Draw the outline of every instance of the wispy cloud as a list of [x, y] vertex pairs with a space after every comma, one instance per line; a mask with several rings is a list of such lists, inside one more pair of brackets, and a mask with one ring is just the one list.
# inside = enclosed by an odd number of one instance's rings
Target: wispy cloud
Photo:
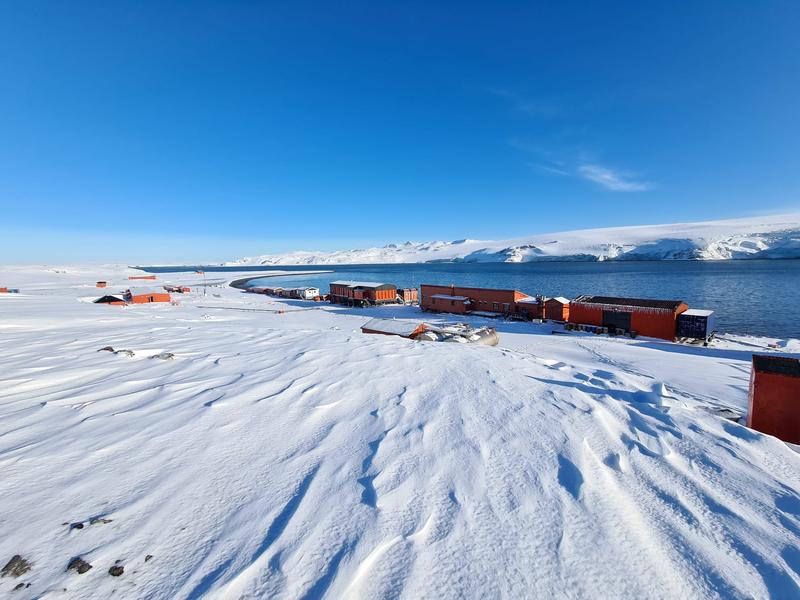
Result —
[[648, 182], [636, 180], [635, 174], [616, 171], [609, 168], [596, 164], [584, 164], [578, 167], [578, 172], [580, 176], [601, 186], [611, 191], [628, 192], [640, 192], [650, 190], [653, 186]]
[[567, 171], [560, 168], [555, 167], [542, 164], [533, 163], [529, 163], [531, 167], [541, 170], [548, 173], [557, 175], [562, 176], [570, 176], [571, 174]]
[[513, 109], [513, 110], [537, 117], [554, 117], [561, 113], [561, 107], [551, 103], [535, 101], [525, 97], [513, 91], [503, 88], [488, 88], [486, 91], [490, 94], [508, 101]]

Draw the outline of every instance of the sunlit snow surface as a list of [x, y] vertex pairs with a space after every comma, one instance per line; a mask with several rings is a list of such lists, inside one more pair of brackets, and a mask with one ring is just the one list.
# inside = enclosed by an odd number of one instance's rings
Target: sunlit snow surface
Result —
[[[745, 410], [751, 352], [775, 343], [782, 352], [800, 352], [797, 340], [729, 339], [706, 349], [646, 340], [618, 340], [581, 334], [551, 335], [551, 324], [498, 323], [502, 342], [497, 348], [428, 343], [360, 333], [358, 327], [373, 316], [422, 317], [414, 308], [346, 309], [248, 294], [226, 287], [212, 287], [202, 296], [200, 275], [158, 276], [195, 287], [177, 306], [104, 307], [77, 300], [124, 289], [127, 270], [110, 267], [0, 268], [0, 285], [22, 288], [22, 294], [0, 297], [0, 564], [21, 553], [34, 567], [20, 578], [0, 578], [0, 595], [18, 598], [569, 598], [791, 598], [800, 595], [800, 456], [787, 445], [709, 413], [709, 406]], [[83, 575], [65, 569], [71, 557], [83, 556], [94, 568]], [[133, 358], [97, 350], [108, 345], [135, 352]], [[118, 559], [126, 571], [118, 578], [107, 573]], [[106, 291], [93, 288], [96, 278], [112, 281]], [[175, 360], [150, 359], [163, 351], [175, 353]], [[111, 519], [110, 523], [89, 525], [92, 517]], [[11, 592], [20, 581], [32, 586]]]

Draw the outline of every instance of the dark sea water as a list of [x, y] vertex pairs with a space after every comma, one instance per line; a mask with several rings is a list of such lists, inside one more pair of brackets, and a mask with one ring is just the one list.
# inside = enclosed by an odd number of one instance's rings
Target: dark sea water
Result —
[[[585, 294], [683, 300], [691, 307], [716, 310], [718, 329], [722, 332], [800, 338], [800, 260], [743, 260], [718, 262], [702, 261], [580, 262], [556, 262], [515, 264], [501, 263], [468, 264], [460, 263], [376, 265], [286, 266], [271, 268], [296, 271], [330, 269], [332, 273], [278, 277], [253, 281], [250, 285], [315, 286], [327, 292], [329, 282], [336, 279], [351, 279], [393, 283], [400, 287], [417, 287], [423, 283], [518, 289], [531, 295], [562, 296], [569, 298]], [[209, 271], [269, 271], [271, 267], [197, 267]], [[193, 271], [196, 267], [154, 267], [143, 269], [149, 272]]]

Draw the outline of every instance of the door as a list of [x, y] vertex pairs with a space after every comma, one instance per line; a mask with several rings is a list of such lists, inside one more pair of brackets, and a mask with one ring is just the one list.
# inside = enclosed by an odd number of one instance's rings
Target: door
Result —
[[610, 331], [613, 331], [619, 329], [627, 331], [631, 330], [631, 312], [625, 312], [611, 311], [603, 310], [603, 326], [608, 327]]

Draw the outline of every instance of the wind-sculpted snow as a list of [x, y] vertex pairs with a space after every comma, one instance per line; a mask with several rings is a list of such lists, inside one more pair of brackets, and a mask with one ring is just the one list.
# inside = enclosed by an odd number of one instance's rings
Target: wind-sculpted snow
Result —
[[[1, 298], [0, 497], [0, 563], [19, 553], [33, 565], [18, 598], [492, 598], [501, 597], [792, 598], [800, 594], [800, 457], [785, 444], [709, 413], [716, 405], [744, 409], [750, 352], [733, 341], [691, 350], [650, 340], [614, 340], [585, 335], [553, 336], [547, 325], [503, 324], [498, 348], [426, 343], [359, 333], [358, 326], [376, 314], [417, 317], [411, 306], [360, 311], [213, 289], [214, 295], [184, 297], [181, 306], [104, 307], [74, 301], [91, 290], [61, 282], [19, 298]], [[65, 568], [76, 555], [95, 567], [83, 575]], [[1, 578], [0, 593], [11, 595], [17, 579]], [[106, 573], [117, 560], [126, 568], [119, 578]], [[106, 346], [131, 350], [133, 357], [98, 350]], [[173, 361], [148, 357], [174, 352]]]
[[800, 214], [789, 214], [776, 216], [698, 223], [582, 230], [538, 235], [518, 239], [497, 241], [463, 240], [451, 242], [435, 242], [392, 244], [377, 248], [329, 252], [296, 252], [247, 258], [229, 264], [263, 264], [267, 265], [405, 263], [444, 262], [508, 262], [512, 263], [544, 261], [663, 260], [718, 260], [772, 258], [800, 258]]

